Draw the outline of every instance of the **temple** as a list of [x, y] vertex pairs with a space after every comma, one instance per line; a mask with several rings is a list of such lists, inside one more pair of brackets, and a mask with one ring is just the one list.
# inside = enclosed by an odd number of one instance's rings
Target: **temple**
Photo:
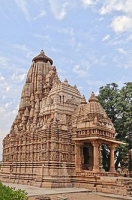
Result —
[[[1, 171], [0, 175], [1, 179], [10, 182], [27, 184], [42, 187], [87, 187], [85, 188], [92, 187], [102, 191], [101, 186], [101, 177], [116, 177], [117, 173], [114, 166], [114, 150], [121, 142], [115, 140], [115, 130], [111, 121], [93, 92], [87, 102], [84, 95], [82, 97], [76, 86], [71, 86], [66, 78], [63, 82], [59, 79], [56, 68], [53, 64], [52, 59], [46, 56], [43, 50], [42, 50], [39, 55], [33, 58], [31, 66], [28, 72], [25, 84], [22, 91], [18, 113], [11, 127], [10, 133], [6, 135], [3, 141], [3, 158]], [[102, 162], [102, 145], [107, 145], [110, 152], [110, 169], [106, 172], [103, 167]]]

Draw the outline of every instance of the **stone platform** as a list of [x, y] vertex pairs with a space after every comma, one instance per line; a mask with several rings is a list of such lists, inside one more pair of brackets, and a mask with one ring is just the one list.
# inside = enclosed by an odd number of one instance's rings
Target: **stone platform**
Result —
[[2, 183], [5, 185], [13, 188], [25, 190], [28, 194], [28, 196], [44, 195], [45, 193], [45, 195], [48, 194], [56, 194], [69, 193], [84, 192], [91, 192], [91, 190], [83, 188], [74, 188], [76, 187], [72, 188], [41, 188], [32, 186], [19, 184], [7, 183]]
[[[31, 198], [31, 196], [46, 195], [60, 194], [75, 193], [89, 193], [92, 191], [84, 188], [56, 188], [58, 189], [52, 188], [53, 189], [49, 188], [41, 188], [30, 186], [18, 184], [8, 183], [3, 183], [4, 185], [18, 189], [21, 189], [26, 191]], [[94, 192], [93, 194], [97, 195], [102, 196], [102, 198], [103, 200], [103, 197], [107, 197], [115, 199], [130, 200], [132, 200], [132, 197], [120, 195], [111, 194], [99, 192]]]

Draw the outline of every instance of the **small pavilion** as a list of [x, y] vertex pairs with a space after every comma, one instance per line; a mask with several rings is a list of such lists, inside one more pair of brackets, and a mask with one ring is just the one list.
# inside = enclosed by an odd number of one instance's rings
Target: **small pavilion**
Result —
[[76, 172], [83, 171], [83, 172], [87, 171], [95, 173], [105, 173], [105, 170], [103, 169], [102, 162], [102, 145], [106, 145], [109, 149], [110, 153], [110, 168], [108, 173], [116, 173], [115, 167], [114, 164], [114, 154], [115, 148], [119, 145], [124, 143], [115, 140], [115, 130], [113, 125], [110, 119], [101, 105], [93, 92], [92, 92], [91, 96], [89, 99], [88, 104], [86, 101], [84, 96], [82, 97], [81, 102], [74, 114], [72, 116], [73, 138], [75, 142], [75, 164]]

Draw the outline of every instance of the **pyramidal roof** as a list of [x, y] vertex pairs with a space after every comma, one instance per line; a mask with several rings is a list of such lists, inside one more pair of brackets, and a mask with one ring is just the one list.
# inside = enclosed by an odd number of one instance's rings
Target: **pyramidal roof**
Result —
[[[89, 128], [92, 127], [97, 126], [98, 123], [98, 128], [101, 127], [99, 128], [109, 129], [109, 131], [113, 131], [114, 133], [114, 127], [110, 119], [107, 115], [105, 111], [97, 98], [94, 93], [95, 92], [92, 92], [90, 97], [87, 103], [85, 101], [84, 95], [81, 99], [81, 102], [77, 109], [74, 112], [72, 116], [72, 119], [73, 123], [82, 123], [90, 120], [91, 124], [89, 124]], [[95, 123], [95, 118], [96, 120], [97, 123]]]
[[104, 109], [95, 95], [94, 92], [92, 92], [90, 97], [86, 106], [86, 111], [84, 112], [91, 113], [100, 114], [104, 116], [108, 116], [107, 115]]

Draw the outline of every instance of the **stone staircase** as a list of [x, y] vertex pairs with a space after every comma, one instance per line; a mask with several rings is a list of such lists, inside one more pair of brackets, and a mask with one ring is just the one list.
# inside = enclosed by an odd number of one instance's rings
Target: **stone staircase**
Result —
[[117, 177], [100, 177], [100, 179], [98, 180], [96, 188], [97, 188], [97, 192], [109, 193], [119, 195], [128, 196], [132, 196], [132, 180], [131, 178]]
[[86, 188], [92, 191], [104, 193], [111, 194], [126, 196], [128, 196], [132, 197], [132, 178], [118, 177], [104, 176], [100, 176], [96, 177], [96, 176], [83, 177], [79, 177], [75, 176], [73, 180], [73, 187], [84, 188]]
[[132, 196], [132, 178], [130, 179], [131, 178], [127, 179], [123, 179], [123, 183], [126, 188], [127, 192], [127, 194], [128, 196]]

